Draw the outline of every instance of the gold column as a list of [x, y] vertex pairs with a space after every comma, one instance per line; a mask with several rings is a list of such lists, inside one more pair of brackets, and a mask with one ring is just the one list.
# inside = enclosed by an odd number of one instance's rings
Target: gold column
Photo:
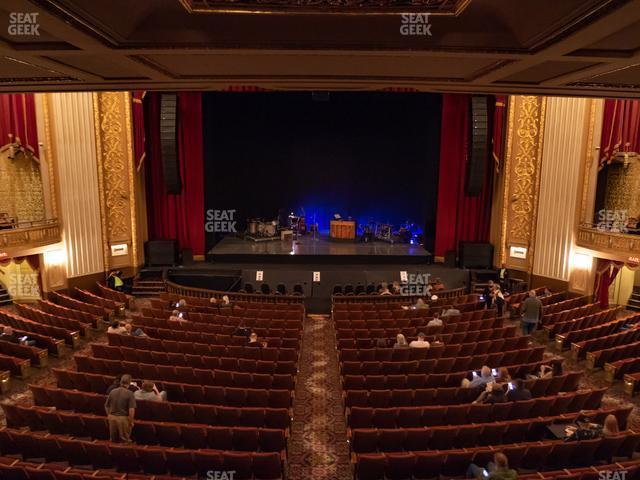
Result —
[[[133, 267], [134, 270], [140, 263], [137, 240], [136, 217], [136, 200], [134, 179], [135, 169], [133, 154], [131, 107], [131, 97], [129, 92], [93, 92], [95, 133], [98, 167], [98, 183], [100, 199], [103, 246], [106, 269]], [[112, 246], [122, 246], [126, 244], [126, 253], [121, 249], [117, 252], [112, 252]]]
[[[507, 138], [504, 172], [505, 176], [502, 209], [502, 225], [500, 238], [499, 257], [500, 263], [504, 262], [510, 268], [531, 272], [533, 261], [538, 209], [538, 199], [546, 102], [546, 98], [538, 96], [511, 96], [509, 103]], [[517, 258], [509, 256], [511, 246], [527, 248], [526, 258]]]

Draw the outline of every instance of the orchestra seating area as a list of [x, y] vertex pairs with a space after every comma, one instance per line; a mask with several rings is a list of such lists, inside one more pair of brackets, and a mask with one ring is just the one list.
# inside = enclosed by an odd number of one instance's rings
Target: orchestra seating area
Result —
[[[227, 303], [215, 292], [209, 297], [167, 293], [135, 303], [130, 297], [98, 284], [94, 289], [52, 293], [44, 300], [0, 310], [0, 322], [36, 341], [33, 347], [0, 342], [8, 375], [28, 383], [30, 368], [51, 369], [50, 381], [27, 384], [32, 402], [1, 402], [7, 425], [0, 429], [0, 479], [69, 479], [206, 478], [209, 471], [236, 471], [234, 478], [265, 480], [286, 479], [296, 388], [312, 380], [299, 378], [301, 349], [313, 347], [303, 345], [303, 328], [323, 320], [335, 337], [338, 371], [326, 373], [339, 375], [350, 462], [354, 480], [464, 478], [469, 464], [486, 465], [497, 451], [504, 453], [521, 478], [600, 478], [602, 472], [623, 470], [640, 474], [640, 433], [632, 429], [633, 404], [605, 401], [609, 386], [590, 387], [585, 377], [601, 370], [609, 383], [624, 379], [626, 393], [633, 394], [640, 382], [640, 315], [617, 307], [603, 308], [586, 297], [559, 291], [540, 298], [544, 305], [543, 327], [532, 336], [522, 336], [517, 321], [486, 307], [478, 294], [465, 295], [460, 291], [420, 308], [411, 308], [414, 299], [400, 296], [333, 296], [331, 319], [307, 319], [304, 305], [297, 297], [291, 303], [262, 294], [242, 296]], [[104, 404], [108, 389], [122, 374], [130, 374], [138, 385], [148, 379], [167, 395], [165, 402], [138, 400], [131, 444], [111, 442]], [[475, 401], [485, 388], [467, 385], [484, 365], [492, 369], [499, 385], [520, 378], [531, 393], [530, 400], [484, 403]], [[617, 418], [620, 434], [570, 442], [552, 434], [554, 426], [570, 424], [585, 418], [601, 424], [609, 414]], [[104, 332], [108, 320], [124, 320], [147, 335], [137, 336]], [[403, 334], [410, 343], [420, 332], [426, 335], [430, 348], [394, 348], [397, 334]], [[249, 347], [239, 329], [255, 332], [266, 347]], [[517, 313], [524, 296], [515, 294], [508, 298], [508, 312]], [[453, 305], [459, 314], [445, 316], [442, 325], [427, 324]], [[68, 361], [60, 366], [48, 366], [48, 357]], [[177, 307], [183, 317], [169, 320]], [[544, 365], [553, 374], [539, 375]]]

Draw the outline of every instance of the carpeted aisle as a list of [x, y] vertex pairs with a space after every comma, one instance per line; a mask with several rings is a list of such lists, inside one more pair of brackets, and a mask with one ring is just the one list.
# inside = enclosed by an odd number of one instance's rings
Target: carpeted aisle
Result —
[[305, 320], [300, 358], [300, 370], [298, 375], [293, 408], [293, 419], [288, 450], [289, 468], [289, 479], [294, 480], [348, 479], [352, 478], [342, 398], [333, 324], [328, 316], [314, 315]]

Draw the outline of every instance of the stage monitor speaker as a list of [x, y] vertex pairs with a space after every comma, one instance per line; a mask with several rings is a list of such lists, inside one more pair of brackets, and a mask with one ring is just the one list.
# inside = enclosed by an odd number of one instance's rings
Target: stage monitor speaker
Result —
[[181, 254], [182, 260], [182, 265], [185, 266], [190, 266], [194, 264], [194, 262], [193, 253], [191, 249], [183, 249]]
[[150, 240], [145, 243], [145, 257], [147, 266], [174, 266], [177, 262], [177, 243], [173, 240]]
[[171, 93], [163, 93], [160, 97], [160, 132], [161, 154], [164, 181], [167, 194], [181, 194], [181, 181], [178, 160], [178, 152], [177, 131], [178, 101], [177, 94]]
[[489, 142], [488, 134], [489, 130], [488, 120], [487, 97], [483, 96], [474, 96], [471, 98], [470, 111], [471, 109], [469, 140], [466, 181], [465, 186], [465, 194], [468, 196], [479, 196], [482, 191], [485, 177]]
[[461, 242], [459, 251], [460, 265], [463, 268], [492, 268], [493, 258], [493, 245], [485, 242]]

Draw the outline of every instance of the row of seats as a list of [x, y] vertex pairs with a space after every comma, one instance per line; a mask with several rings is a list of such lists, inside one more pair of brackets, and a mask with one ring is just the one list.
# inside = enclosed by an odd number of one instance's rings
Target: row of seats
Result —
[[444, 358], [463, 356], [483, 355], [489, 353], [505, 353], [513, 351], [527, 349], [530, 341], [530, 336], [514, 337], [506, 339], [481, 341], [472, 343], [446, 345], [442, 343], [434, 344], [427, 348], [381, 348], [343, 349], [339, 350], [339, 361], [401, 361]]
[[558, 334], [565, 334], [575, 330], [582, 330], [609, 322], [615, 319], [623, 307], [619, 306], [600, 311], [596, 313], [563, 322], [558, 322], [548, 326], [543, 326], [543, 330], [547, 333], [549, 338], [552, 339]]
[[[255, 326], [259, 326], [263, 328], [286, 329], [294, 329], [299, 328], [300, 321], [286, 320], [270, 320], [266, 321], [257, 319], [244, 321], [244, 318], [238, 317], [238, 321], [234, 323], [224, 324], [218, 324], [202, 322], [186, 321], [174, 321], [167, 318], [159, 318], [136, 315], [132, 315], [132, 323], [144, 328], [145, 327], [166, 328], [178, 331], [185, 331], [211, 333], [228, 333], [228, 331], [222, 328], [230, 325], [237, 326], [242, 325], [249, 328]], [[234, 317], [224, 317], [228, 319]]]
[[[210, 370], [202, 370], [210, 375], [198, 375], [202, 372], [192, 372], [190, 367], [168, 367], [172, 373], [165, 373], [162, 365], [150, 365], [150, 367], [158, 367], [159, 373], [154, 376], [141, 374], [146, 369], [135, 369], [135, 362], [122, 362], [121, 372], [125, 371], [135, 377], [147, 380], [167, 380], [174, 383], [180, 382], [186, 385], [193, 385], [202, 391], [205, 398], [212, 398], [207, 403], [212, 403], [218, 405], [233, 405], [238, 406], [247, 405], [253, 407], [265, 407], [288, 408], [291, 404], [291, 389], [274, 389], [240, 388], [227, 387], [214, 384], [215, 378]], [[132, 363], [133, 366], [127, 365], [127, 363]], [[177, 397], [168, 397], [172, 399]], [[185, 383], [189, 381], [193, 383]]]
[[24, 360], [29, 360], [31, 365], [43, 367], [47, 365], [48, 357], [48, 350], [32, 346], [21, 344], [16, 344], [4, 341], [0, 342], [0, 343], [0, 354], [13, 357]]
[[158, 300], [152, 299], [152, 305], [154, 301], [159, 301], [166, 305], [169, 302], [177, 302], [183, 298], [189, 305], [210, 307], [221, 306], [220, 304], [211, 304], [210, 299], [212, 296], [218, 299], [225, 295], [231, 299], [234, 307], [245, 308], [280, 309], [298, 311], [304, 314], [304, 299], [296, 298], [271, 298], [269, 302], [265, 297], [257, 297], [235, 296], [235, 299], [233, 293], [220, 291], [212, 291], [211, 295], [203, 298], [183, 295], [166, 292], [161, 293]]
[[71, 297], [60, 292], [52, 291], [48, 293], [48, 299], [56, 304], [64, 306], [68, 308], [85, 312], [96, 316], [100, 318], [107, 318], [107, 313], [103, 307], [90, 303], [88, 303]]
[[350, 408], [347, 413], [348, 425], [352, 428], [386, 428], [452, 425], [471, 423], [485, 423], [512, 419], [531, 418], [579, 411], [583, 409], [592, 410], [600, 407], [600, 403], [606, 388], [595, 390], [570, 392], [554, 396], [534, 398], [530, 400], [493, 404], [473, 403], [467, 404], [412, 407], [391, 407], [387, 408], [355, 407]]
[[[164, 328], [148, 327], [143, 327], [145, 333], [153, 338], [165, 340], [181, 341], [193, 343], [203, 343], [220, 344], [224, 337], [236, 337], [237, 327], [230, 326], [223, 329], [225, 333], [212, 333], [185, 331], [177, 331]], [[282, 341], [283, 347], [291, 340], [295, 341], [299, 343], [300, 335], [298, 331], [290, 329], [252, 328], [251, 331], [256, 333], [261, 338], [276, 338]]]
[[341, 375], [378, 374], [441, 373], [478, 370], [484, 365], [494, 368], [503, 367], [508, 367], [537, 362], [542, 360], [545, 348], [542, 346], [525, 349], [505, 352], [498, 352], [472, 356], [431, 359], [412, 361], [350, 361], [340, 362]]
[[[439, 450], [425, 452], [385, 453], [377, 453], [357, 454], [355, 460], [356, 469], [355, 474], [358, 480], [380, 479], [431, 478], [441, 475], [448, 478], [464, 476], [469, 464], [485, 465], [494, 458], [495, 448], [488, 446], [467, 449]], [[590, 465], [593, 461], [606, 461], [613, 457], [632, 457], [640, 443], [640, 434], [631, 431], [615, 437], [599, 438], [577, 442], [551, 441], [504, 445], [502, 450], [509, 459], [509, 466], [516, 469], [520, 468], [540, 470]]]
[[[206, 343], [182, 341], [175, 339], [164, 339], [147, 336], [146, 337], [114, 334], [108, 334], [109, 345], [113, 346], [178, 353], [201, 355], [209, 356], [217, 354], [216, 346], [228, 345], [233, 346], [245, 346], [248, 340], [246, 336], [217, 336], [211, 343]], [[259, 337], [259, 339], [267, 342], [269, 348], [288, 349], [299, 350], [300, 340], [292, 338], [290, 339], [283, 338], [279, 337]], [[148, 336], [152, 332], [146, 332]]]
[[[274, 452], [282, 452], [286, 447], [286, 431], [282, 429], [269, 429], [253, 427], [241, 427], [211, 426], [199, 424], [135, 420], [132, 437], [135, 443], [145, 445], [159, 445], [171, 447], [181, 447], [191, 449], [207, 449]], [[31, 407], [3, 404], [8, 428], [28, 427], [32, 431], [47, 431], [53, 434], [87, 437], [97, 440], [109, 440], [109, 428], [107, 418], [103, 416], [59, 411], [41, 407]]]
[[142, 308], [141, 312], [143, 316], [158, 318], [166, 318], [171, 315], [173, 310], [177, 309], [183, 313], [185, 318], [195, 322], [210, 323], [220, 323], [222, 319], [243, 319], [248, 322], [260, 323], [256, 320], [274, 321], [275, 320], [287, 320], [301, 322], [301, 313], [297, 311], [277, 310], [267, 309], [263, 310], [259, 309], [238, 309], [231, 307], [216, 309], [213, 311], [199, 311], [206, 307], [191, 307], [187, 305], [182, 307], [170, 306], [166, 306], [162, 308]]
[[116, 301], [100, 296], [90, 291], [74, 287], [73, 292], [78, 299], [83, 302], [93, 304], [103, 308], [107, 314], [125, 307], [125, 302]]
[[[372, 428], [350, 430], [350, 444], [352, 451], [356, 453], [434, 450], [448, 450], [456, 448], [469, 448], [477, 446], [497, 446], [503, 444], [539, 441], [545, 439], [549, 432], [547, 427], [555, 423], [567, 424], [577, 420], [581, 413], [566, 414], [528, 419], [510, 420], [492, 423], [394, 429], [380, 429]], [[626, 428], [627, 420], [633, 407], [623, 409], [605, 409], [589, 412], [591, 421], [602, 423], [608, 414], [615, 415], [622, 429]]]
[[[493, 328], [502, 328], [504, 319], [492, 317], [468, 321], [450, 322], [447, 316], [443, 321], [443, 325], [439, 326], [426, 326], [428, 319], [424, 322], [423, 329], [427, 334], [444, 334], [488, 329]], [[370, 329], [384, 328], [385, 329], [410, 327], [411, 320], [403, 320], [381, 319], [372, 321], [360, 320], [349, 321], [343, 320], [335, 321], [335, 328], [339, 330]]]
[[39, 310], [58, 316], [76, 320], [90, 325], [94, 328], [100, 328], [102, 319], [98, 316], [91, 313], [71, 308], [45, 300], [39, 300], [37, 305]]
[[279, 362], [237, 358], [233, 357], [195, 357], [199, 359], [206, 358], [208, 363], [206, 368], [183, 367], [171, 365], [162, 365], [96, 358], [80, 355], [74, 356], [78, 371], [111, 375], [121, 375], [125, 373], [129, 373], [140, 378], [159, 380], [182, 381], [182, 379], [196, 377], [208, 374], [200, 372], [200, 370], [213, 370], [217, 369], [252, 373], [275, 374], [297, 374], [297, 364], [293, 361], [285, 361]]
[[[374, 295], [372, 296], [366, 296], [348, 297], [340, 296], [332, 298], [332, 307], [333, 311], [342, 310], [367, 310], [376, 309], [381, 307], [398, 308], [409, 303], [415, 303], [418, 297], [414, 297], [401, 295]], [[450, 290], [441, 290], [433, 293], [439, 296], [439, 301], [449, 304], [465, 304], [479, 301], [479, 295], [475, 293], [465, 295], [462, 288]]]
[[36, 321], [30, 320], [4, 310], [0, 310], [0, 322], [22, 331], [38, 333], [38, 334], [64, 340], [67, 345], [74, 346], [79, 338], [79, 332], [74, 330], [69, 330], [59, 327], [43, 324]]
[[[401, 374], [379, 375], [346, 375], [342, 376], [342, 382], [344, 390], [372, 390], [395, 389], [413, 389], [436, 388], [459, 387], [462, 380], [468, 377], [469, 371], [458, 372], [439, 374]], [[558, 364], [563, 360], [556, 358], [549, 362], [541, 362], [526, 366], [512, 371], [516, 371], [524, 376], [537, 370], [541, 364], [546, 363], [550, 365]], [[552, 381], [556, 378], [563, 378], [561, 377], [553, 377], [548, 379], [539, 379], [539, 382]], [[575, 380], [569, 380], [569, 373], [566, 382], [571, 384]]]
[[640, 340], [640, 328], [634, 326], [629, 329], [623, 330], [596, 338], [572, 343], [571, 347], [576, 359], [584, 358], [588, 352], [606, 349], [634, 342]]
[[254, 479], [275, 480], [283, 477], [283, 462], [280, 454], [275, 452], [241, 452], [210, 450], [191, 450], [163, 447], [146, 447], [106, 442], [94, 442], [53, 435], [46, 435], [23, 432], [3, 427], [0, 431], [0, 452], [4, 455], [20, 454], [24, 460], [35, 458], [45, 458], [48, 462], [68, 461], [70, 465], [89, 465], [96, 469], [116, 469], [120, 472], [140, 472], [160, 475], [169, 473], [178, 476], [191, 476], [199, 474], [206, 479], [207, 472], [220, 471], [235, 471], [235, 479]]
[[[225, 406], [210, 404], [186, 403], [171, 401], [156, 402], [137, 400], [136, 419], [152, 421], [169, 422], [194, 423], [208, 425], [239, 426], [285, 429], [289, 428], [291, 419], [290, 408], [254, 407], [245, 406], [241, 407]], [[105, 415], [104, 406], [106, 395], [58, 388], [30, 385], [35, 405], [98, 415]]]
[[[406, 379], [401, 376], [396, 376], [402, 386], [386, 389], [366, 389], [344, 390], [345, 406], [367, 406], [376, 407], [401, 406], [444, 405], [467, 403], [474, 401], [485, 387], [449, 387], [418, 389], [406, 389]], [[564, 375], [547, 378], [526, 380], [525, 387], [531, 391], [533, 397], [550, 396], [562, 392], [575, 391], [578, 386], [579, 378], [582, 372], [572, 372]]]
[[640, 357], [633, 357], [631, 358], [627, 358], [613, 362], [607, 363], [604, 366], [605, 370], [608, 374], [610, 379], [619, 379], [624, 377], [630, 374], [634, 374], [640, 370]]
[[[544, 316], [548, 315], [552, 315], [559, 312], [579, 307], [584, 305], [590, 300], [590, 296], [580, 296], [565, 300], [557, 301], [550, 304], [546, 304], [543, 308], [543, 312]], [[537, 291], [537, 294], [539, 295], [543, 292]]]
[[142, 363], [153, 363], [186, 366], [191, 366], [195, 368], [212, 368], [208, 366], [215, 363], [219, 357], [238, 358], [278, 362], [285, 361], [295, 361], [298, 357], [298, 353], [295, 349], [285, 348], [234, 346], [212, 345], [210, 355], [206, 356], [176, 352], [159, 351], [125, 347], [120, 347], [95, 343], [91, 345], [94, 357], [132, 361], [138, 361]]
[[23, 359], [11, 356], [0, 354], [0, 371], [8, 371], [14, 376], [20, 377], [24, 377], [28, 376], [29, 372], [30, 362], [28, 359]]
[[[333, 314], [334, 321], [365, 321], [368, 323], [386, 319], [401, 320], [408, 320], [412, 325], [419, 326], [423, 325], [437, 313], [442, 313], [442, 308], [438, 307], [437, 309], [410, 309], [390, 310], [336, 311]], [[487, 318], [494, 317], [496, 312], [493, 308], [488, 310], [480, 309], [463, 312], [459, 315], [450, 316], [449, 321], [454, 322], [460, 321], [465, 322]]]
[[587, 358], [592, 368], [601, 367], [606, 363], [612, 363], [623, 359], [636, 357], [640, 356], [640, 341], [639, 341], [614, 347], [601, 350], [592, 351], [587, 354]]
[[114, 290], [106, 286], [101, 284], [100, 282], [96, 282], [96, 287], [100, 296], [102, 297], [124, 305], [131, 306], [135, 303], [135, 297], [121, 291]]
[[[35, 342], [35, 347], [39, 349], [43, 349], [47, 351], [49, 355], [62, 356], [65, 350], [65, 342], [63, 339], [59, 339], [40, 333], [24, 330], [17, 328], [13, 328], [14, 334], [19, 337], [28, 336], [30, 341]], [[2, 323], [2, 317], [0, 314], [0, 323]]]
[[18, 314], [23, 317], [40, 323], [79, 332], [81, 336], [86, 336], [89, 328], [89, 325], [74, 319], [70, 319], [47, 313], [28, 306], [27, 305], [19, 303], [15, 305]]
[[[593, 304], [584, 305], [568, 309], [556, 309], [555, 313], [544, 312], [543, 321], [543, 325], [551, 325], [555, 323], [560, 323], [595, 313], [601, 310], [599, 303], [591, 303]], [[554, 307], [558, 307], [566, 302], [561, 302], [558, 304], [551, 305]]]
[[635, 314], [613, 320], [609, 322], [582, 330], [576, 330], [563, 334], [556, 334], [556, 345], [560, 345], [564, 348], [568, 348], [572, 343], [574, 343], [590, 340], [597, 340], [619, 332], [623, 328], [627, 328], [636, 325], [640, 320], [640, 314]]
[[[405, 330], [392, 329], [382, 330], [372, 330], [378, 334], [374, 337], [372, 331], [364, 329], [357, 330], [338, 330], [337, 336], [344, 332], [345, 338], [338, 338], [337, 343], [338, 349], [351, 348], [372, 348], [376, 346], [379, 338], [387, 339], [389, 341], [394, 341], [398, 332], [404, 334]], [[512, 325], [506, 327], [455, 333], [451, 334], [443, 334], [437, 335], [438, 339], [447, 346], [455, 344], [469, 343], [515, 337], [518, 331], [518, 326]], [[426, 336], [429, 341], [435, 340], [436, 336]], [[414, 335], [409, 334], [405, 334], [406, 338]], [[415, 334], [421, 332], [416, 329]]]

